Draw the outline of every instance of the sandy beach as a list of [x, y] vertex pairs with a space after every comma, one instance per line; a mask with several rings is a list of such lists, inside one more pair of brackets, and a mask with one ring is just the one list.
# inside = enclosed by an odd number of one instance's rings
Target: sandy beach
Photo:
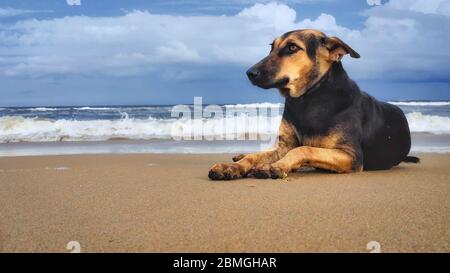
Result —
[[266, 180], [246, 179], [213, 183], [207, 177], [208, 168], [214, 163], [230, 161], [231, 155], [174, 155], [141, 154], [137, 155], [84, 155], [62, 156], [0, 157], [0, 252], [69, 252], [65, 245], [70, 241], [79, 241], [82, 252], [339, 252], [369, 252], [366, 248], [368, 241], [380, 242], [382, 252], [450, 252], [450, 154], [421, 154], [422, 164], [403, 164], [391, 170], [348, 174], [333, 174], [311, 171], [295, 174], [284, 180]]

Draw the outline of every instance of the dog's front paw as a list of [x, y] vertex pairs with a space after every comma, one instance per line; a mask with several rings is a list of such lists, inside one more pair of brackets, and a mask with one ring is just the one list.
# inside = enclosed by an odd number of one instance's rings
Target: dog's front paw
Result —
[[287, 177], [289, 171], [279, 167], [273, 166], [271, 166], [270, 169], [270, 177], [273, 179], [283, 179], [283, 178]]
[[210, 170], [208, 176], [211, 180], [229, 180], [241, 178], [245, 175], [240, 165], [236, 163], [224, 164], [218, 163], [220, 164], [215, 164]]
[[270, 164], [265, 164], [254, 167], [250, 172], [249, 175], [259, 179], [266, 179], [271, 177], [270, 170]]
[[268, 164], [263, 164], [253, 168], [249, 174], [250, 175], [256, 178], [261, 179], [267, 179], [269, 178], [276, 179], [280, 178], [281, 179], [286, 178], [289, 171], [283, 168]]

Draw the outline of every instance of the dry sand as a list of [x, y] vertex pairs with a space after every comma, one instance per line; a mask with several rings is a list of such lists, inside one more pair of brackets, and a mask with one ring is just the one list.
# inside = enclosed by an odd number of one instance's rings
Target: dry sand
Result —
[[333, 174], [314, 172], [297, 173], [285, 180], [267, 180], [243, 179], [235, 181], [213, 182], [207, 179], [208, 168], [214, 163], [229, 160], [231, 155], [103, 155], [20, 157], [0, 158], [0, 252], [68, 252], [65, 245], [70, 241], [79, 241], [84, 252], [306, 252], [368, 252], [366, 246], [369, 241], [379, 241], [382, 252], [450, 252], [450, 155], [422, 155], [422, 164], [404, 164], [391, 170], [348, 174]]

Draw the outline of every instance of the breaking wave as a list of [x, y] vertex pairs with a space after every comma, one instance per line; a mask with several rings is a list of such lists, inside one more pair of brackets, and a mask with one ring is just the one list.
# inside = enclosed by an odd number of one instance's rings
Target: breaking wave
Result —
[[[199, 122], [183, 119], [158, 119], [154, 118], [142, 119], [129, 118], [125, 113], [122, 119], [112, 120], [71, 120], [61, 119], [57, 120], [40, 118], [29, 118], [18, 116], [8, 116], [0, 117], [0, 143], [28, 141], [33, 142], [64, 141], [85, 141], [119, 139], [166, 139], [186, 137], [205, 136], [218, 139], [232, 135], [250, 134], [271, 135], [276, 134], [281, 119], [279, 115], [271, 118], [241, 115], [233, 117], [200, 120]], [[450, 134], [450, 118], [436, 115], [425, 115], [419, 112], [406, 113], [411, 132], [426, 132], [436, 134]]]
[[450, 118], [448, 117], [433, 115], [425, 115], [420, 112], [413, 112], [406, 114], [411, 132], [425, 132], [437, 134], [446, 134], [450, 133]]
[[70, 120], [62, 119], [56, 120], [40, 118], [28, 118], [20, 116], [8, 116], [0, 117], [0, 143], [19, 142], [41, 142], [64, 141], [95, 141], [117, 139], [141, 139], [145, 140], [154, 139], [176, 139], [200, 136], [213, 139], [223, 139], [227, 138], [236, 139], [246, 134], [270, 135], [276, 133], [282, 116], [277, 116], [271, 118], [241, 115], [236, 117], [207, 119], [199, 120], [199, 122], [183, 119], [158, 119], [154, 118], [142, 119], [129, 118], [126, 114], [122, 119], [112, 120]]

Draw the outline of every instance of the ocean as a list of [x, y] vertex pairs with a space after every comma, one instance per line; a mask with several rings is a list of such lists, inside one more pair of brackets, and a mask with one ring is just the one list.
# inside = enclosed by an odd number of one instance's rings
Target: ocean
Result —
[[[0, 156], [9, 156], [55, 154], [112, 153], [220, 153], [249, 152], [264, 149], [273, 145], [281, 118], [283, 103], [256, 103], [254, 104], [217, 105], [203, 105], [199, 107], [194, 105], [177, 106], [171, 105], [122, 106], [30, 107], [0, 107]], [[408, 120], [413, 139], [412, 153], [433, 152], [446, 153], [450, 152], [450, 101], [390, 101], [403, 110]]]

